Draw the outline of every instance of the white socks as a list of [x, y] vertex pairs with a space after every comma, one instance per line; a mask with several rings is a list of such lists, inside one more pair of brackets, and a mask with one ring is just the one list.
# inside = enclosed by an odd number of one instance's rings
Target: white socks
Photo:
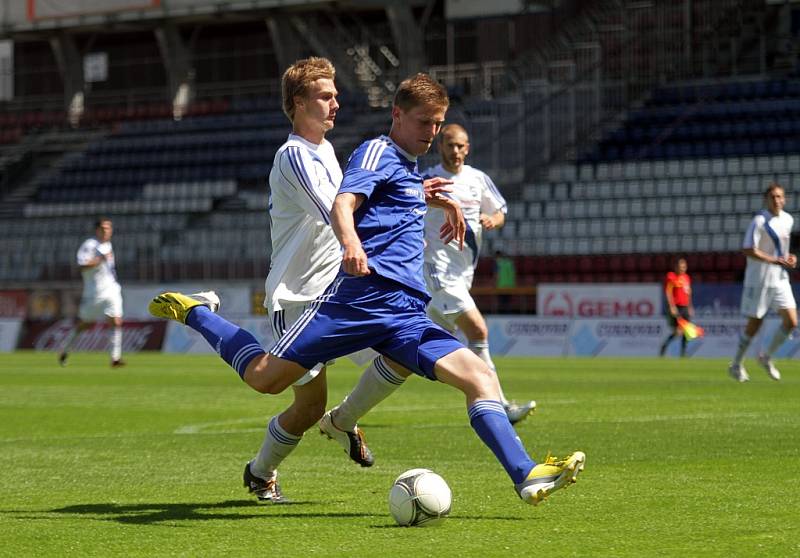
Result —
[[67, 339], [62, 348], [62, 352], [67, 353], [71, 348], [72, 344], [78, 336], [79, 332], [77, 327], [73, 327], [68, 334]]
[[268, 425], [263, 444], [258, 454], [250, 464], [250, 469], [253, 474], [263, 479], [269, 479], [273, 476], [276, 469], [281, 462], [295, 449], [303, 436], [296, 436], [285, 431], [280, 425], [278, 420], [278, 416], [273, 416]]
[[738, 365], [742, 363], [741, 362], [750, 344], [752, 338], [743, 333], [740, 338], [740, 341], [732, 364]]
[[122, 351], [122, 328], [120, 327], [112, 326], [110, 336], [110, 353], [112, 361], [116, 361], [120, 360]]
[[769, 357], [776, 351], [780, 348], [780, 347], [787, 339], [791, 333], [791, 331], [786, 332], [781, 325], [776, 331], [765, 354]]
[[386, 364], [382, 356], [377, 356], [362, 374], [357, 385], [345, 399], [342, 403], [331, 411], [336, 427], [344, 431], [351, 431], [356, 425], [359, 419], [396, 390], [404, 383], [405, 378], [399, 375]]

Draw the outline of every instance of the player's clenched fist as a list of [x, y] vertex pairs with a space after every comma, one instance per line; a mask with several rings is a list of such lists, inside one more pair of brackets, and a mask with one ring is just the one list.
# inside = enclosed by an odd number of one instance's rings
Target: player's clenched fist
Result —
[[342, 262], [342, 268], [345, 273], [355, 276], [362, 276], [369, 275], [371, 272], [368, 267], [368, 259], [362, 247], [359, 245], [357, 246], [353, 246], [345, 247]]

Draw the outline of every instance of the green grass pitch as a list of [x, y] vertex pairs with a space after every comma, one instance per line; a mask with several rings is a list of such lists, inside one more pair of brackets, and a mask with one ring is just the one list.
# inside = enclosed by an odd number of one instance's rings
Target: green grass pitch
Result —
[[[517, 430], [536, 459], [580, 449], [587, 453], [586, 468], [578, 483], [534, 509], [519, 500], [503, 470], [469, 428], [462, 397], [454, 390], [415, 377], [361, 422], [377, 461], [370, 470], [352, 464], [338, 446], [311, 430], [280, 470], [282, 488], [293, 503], [281, 506], [257, 505], [241, 486], [242, 468], [260, 446], [267, 418], [284, 408], [291, 395], [265, 396], [252, 392], [215, 356], [128, 355], [129, 367], [111, 371], [105, 354], [74, 354], [68, 368], [57, 368], [54, 354], [19, 353], [0, 355], [0, 556], [228, 556], [232, 557], [393, 556], [609, 556], [618, 557], [725, 556], [800, 556], [800, 361], [779, 361], [784, 381], [773, 382], [749, 360], [751, 382], [739, 385], [728, 378], [723, 360], [631, 359], [497, 359], [507, 395], [537, 399], [540, 409]], [[396, 528], [385, 503], [392, 479], [412, 467], [430, 467], [448, 480], [454, 495], [452, 515], [442, 526], [427, 528]], [[357, 380], [358, 371], [348, 360], [329, 370], [329, 406], [336, 404]]]

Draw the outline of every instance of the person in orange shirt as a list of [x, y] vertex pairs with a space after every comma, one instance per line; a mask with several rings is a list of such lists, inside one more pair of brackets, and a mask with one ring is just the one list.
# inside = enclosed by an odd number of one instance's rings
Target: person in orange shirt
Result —
[[687, 264], [685, 258], [680, 258], [676, 261], [674, 271], [667, 272], [665, 283], [665, 292], [668, 312], [667, 319], [670, 326], [673, 330], [669, 337], [665, 340], [660, 349], [660, 356], [664, 356], [667, 348], [675, 337], [681, 337], [681, 357], [685, 356], [686, 352], [687, 340], [678, 327], [677, 319], [682, 318], [690, 321], [694, 313], [691, 298], [692, 293], [690, 277], [687, 272]]

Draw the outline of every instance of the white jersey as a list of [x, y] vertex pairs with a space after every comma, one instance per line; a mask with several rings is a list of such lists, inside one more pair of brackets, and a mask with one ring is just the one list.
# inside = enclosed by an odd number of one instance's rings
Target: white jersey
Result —
[[290, 134], [288, 139], [276, 153], [269, 179], [271, 193], [269, 208], [271, 226], [272, 251], [270, 269], [265, 285], [266, 295], [264, 306], [271, 312], [280, 310], [288, 303], [303, 303], [316, 299], [334, 279], [341, 265], [341, 247], [330, 225], [330, 211], [343, 176], [332, 146], [326, 139], [318, 146], [294, 134]]
[[[761, 210], [751, 221], [744, 238], [743, 248], [755, 248], [769, 255], [777, 257], [785, 257], [789, 255], [790, 237], [793, 226], [793, 218], [787, 213], [782, 211], [776, 216], [766, 210]], [[747, 258], [747, 262], [744, 282], [744, 286], [762, 288], [776, 286], [780, 283], [789, 280], [788, 272], [781, 266], [761, 261], [754, 258]]]
[[482, 213], [492, 215], [499, 211], [507, 213], [507, 203], [489, 176], [480, 170], [464, 164], [457, 175], [445, 170], [440, 164], [425, 171], [425, 177], [439, 176], [453, 181], [451, 194], [460, 204], [467, 227], [463, 251], [459, 250], [457, 241], [453, 241], [447, 245], [443, 244], [439, 237], [440, 228], [445, 222], [444, 210], [437, 208], [429, 208], [425, 218], [425, 236], [426, 244], [424, 252], [425, 266], [425, 273], [428, 279], [443, 286], [450, 284], [465, 284], [470, 288], [481, 245], [482, 229], [479, 218]]
[[97, 257], [105, 258], [96, 266], [82, 268], [81, 272], [83, 280], [83, 292], [82, 299], [87, 301], [99, 298], [107, 298], [117, 295], [122, 291], [116, 277], [115, 262], [111, 241], [101, 242], [96, 238], [88, 238], [82, 244], [77, 253], [77, 265], [86, 266]]

